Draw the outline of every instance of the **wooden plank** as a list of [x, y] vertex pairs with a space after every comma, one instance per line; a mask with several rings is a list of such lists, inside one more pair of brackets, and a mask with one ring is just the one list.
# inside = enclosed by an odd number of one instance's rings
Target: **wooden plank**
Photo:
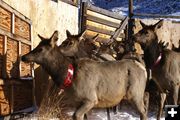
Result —
[[20, 18], [25, 21], [29, 24], [32, 24], [31, 20], [29, 19], [24, 15], [13, 8], [6, 3], [1, 0], [0, 1], [0, 6], [10, 12], [13, 13]]
[[[103, 36], [99, 36], [97, 40], [99, 42], [103, 43], [107, 43], [110, 39], [102, 37]], [[93, 35], [87, 34], [86, 33], [85, 37], [90, 39], [94, 37]]]
[[10, 90], [11, 88], [11, 92], [10, 105], [10, 112], [13, 113], [14, 111], [14, 85], [12, 83]]
[[0, 115], [6, 115], [10, 114], [10, 100], [9, 102], [10, 98], [10, 86], [6, 86], [2, 85], [4, 86], [0, 85]]
[[[0, 77], [0, 86], [5, 86], [18, 85], [23, 85], [24, 81], [25, 82], [31, 81], [32, 83], [32, 78], [29, 78], [27, 81], [19, 79], [9, 79], [8, 81], [5, 79], [1, 79]], [[5, 81], [7, 82], [4, 82]]]
[[0, 78], [2, 78], [2, 73], [3, 75], [2, 71], [3, 73], [3, 65], [4, 55], [3, 50], [4, 52], [4, 44], [3, 46], [4, 42], [4, 36], [2, 35], [0, 35]]
[[110, 17], [118, 19], [123, 20], [125, 17], [114, 13], [104, 9], [97, 7], [96, 7], [92, 5], [88, 4], [88, 10], [89, 10], [102, 14], [107, 16]]
[[9, 32], [7, 32], [5, 31], [0, 28], [0, 34], [4, 35], [8, 37], [21, 42], [28, 45], [31, 45], [31, 41], [28, 40], [20, 37]]
[[[21, 63], [21, 72], [20, 76], [23, 77], [31, 77], [31, 70], [30, 63], [19, 62]], [[22, 51], [21, 49], [21, 55], [27, 54], [27, 53], [31, 51], [31, 46], [27, 45], [22, 43], [21, 46]]]
[[11, 32], [11, 13], [5, 9], [4, 10], [1, 6], [0, 9], [0, 28], [6, 30], [6, 31]]
[[95, 32], [109, 35], [113, 35], [114, 33], [114, 31], [104, 30], [106, 29], [101, 29], [97, 27], [87, 25], [86, 28], [88, 30], [94, 31]]
[[123, 21], [122, 23], [117, 30], [116, 30], [114, 35], [110, 38], [111, 40], [114, 39], [118, 38], [122, 30], [125, 29], [125, 28], [128, 23], [128, 19], [130, 18], [126, 17]]
[[98, 23], [91, 21], [87, 20], [86, 22], [88, 23], [86, 25], [92, 26], [102, 29], [111, 31], [115, 31], [116, 29], [116, 28], [108, 26]]
[[29, 32], [30, 28], [30, 25], [26, 22], [15, 16], [15, 34], [24, 38], [28, 40], [30, 40], [30, 30]]
[[18, 50], [18, 56], [19, 68], [19, 74], [21, 77], [22, 70], [21, 67], [22, 69], [21, 63], [21, 59], [20, 59], [22, 51], [21, 45], [23, 44], [19, 41], [18, 42], [18, 48], [19, 52]]
[[11, 22], [12, 30], [11, 28], [11, 33], [14, 34], [15, 32], [15, 17], [14, 13], [12, 13]]
[[85, 15], [90, 16], [92, 16], [103, 19], [107, 20], [111, 22], [119, 24], [122, 20], [111, 18], [113, 17], [109, 17], [107, 16], [93, 11], [87, 10], [87, 14]]
[[1, 77], [6, 78], [7, 76], [6, 70], [7, 72], [6, 66], [6, 62], [5, 62], [7, 58], [7, 36], [4, 36], [4, 40], [3, 49], [4, 47], [3, 56], [3, 69], [2, 74], [3, 76]]
[[7, 38], [7, 47], [6, 62], [6, 69], [7, 79], [12, 78], [19, 78], [19, 69], [18, 54], [18, 42], [10, 38]]
[[167, 15], [155, 14], [141, 13], [133, 13], [133, 16], [138, 16], [136, 17], [141, 16], [147, 17], [158, 18], [167, 18], [180, 19], [180, 16], [172, 15]]
[[32, 106], [33, 105], [32, 94], [32, 81], [23, 81], [22, 80], [21, 85], [14, 85], [14, 104], [13, 108], [14, 106], [14, 111], [16, 111], [24, 109]]
[[120, 23], [119, 24], [112, 22], [108, 21], [110, 20], [103, 19], [93, 16], [89, 16], [91, 15], [87, 16], [87, 20], [88, 20], [98, 23], [112, 27], [117, 28], [118, 28], [118, 27]]
[[[95, 36], [97, 35], [97, 32], [92, 31], [88, 30], [86, 30], [86, 35]], [[110, 35], [106, 35], [106, 34], [99, 33], [99, 36], [97, 37], [103, 37], [101, 38], [109, 39], [110, 37]]]
[[[90, 26], [88, 24], [87, 29], [87, 30], [94, 31], [95, 32], [104, 34], [109, 35], [114, 35], [116, 33], [114, 31], [110, 31], [102, 29], [96, 27]], [[125, 34], [123, 33], [122, 32], [119, 36], [119, 37], [124, 38], [125, 38]]]

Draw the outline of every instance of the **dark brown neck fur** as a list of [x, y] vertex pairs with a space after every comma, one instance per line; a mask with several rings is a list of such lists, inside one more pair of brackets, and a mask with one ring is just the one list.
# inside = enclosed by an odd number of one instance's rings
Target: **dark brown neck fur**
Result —
[[73, 60], [68, 57], [63, 56], [59, 50], [59, 49], [60, 48], [56, 47], [51, 51], [52, 56], [49, 56], [49, 59], [46, 59], [44, 62], [44, 64], [42, 64], [43, 68], [48, 72], [56, 84], [57, 86], [58, 84], [58, 86], [62, 84], [64, 80], [67, 73], [68, 66], [69, 64], [73, 64]]

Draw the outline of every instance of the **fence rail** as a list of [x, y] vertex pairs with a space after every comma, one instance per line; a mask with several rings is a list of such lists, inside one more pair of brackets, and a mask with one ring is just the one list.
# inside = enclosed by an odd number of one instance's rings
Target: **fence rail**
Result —
[[107, 42], [113, 38], [114, 39], [124, 39], [126, 35], [125, 34], [126, 28], [128, 21], [128, 17], [122, 16], [101, 8], [96, 7], [87, 3], [83, 2], [81, 5], [81, 31], [87, 30], [86, 31], [86, 36], [87, 38], [91, 38], [97, 34], [99, 34], [99, 36], [98, 41], [105, 42]]

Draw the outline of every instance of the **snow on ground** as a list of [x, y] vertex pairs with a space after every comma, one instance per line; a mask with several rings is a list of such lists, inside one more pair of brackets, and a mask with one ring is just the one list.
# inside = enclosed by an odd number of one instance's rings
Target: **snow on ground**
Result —
[[[180, 17], [180, 0], [134, 0], [134, 12], [143, 13], [150, 13], [166, 15], [179, 15]], [[128, 0], [88, 0], [90, 3], [101, 8], [102, 8], [118, 13], [122, 15], [127, 15], [128, 13]]]
[[[139, 119], [139, 114], [135, 113], [133, 109], [129, 108], [128, 109], [125, 105], [124, 107], [122, 107], [120, 111], [116, 114], [114, 114], [111, 110], [111, 120], [139, 120], [140, 118]], [[91, 110], [88, 114], [88, 120], [107, 120], [107, 114], [106, 109], [95, 109]], [[148, 120], [156, 120], [156, 113], [154, 112], [149, 112], [148, 115]], [[73, 111], [75, 110], [69, 110], [68, 113], [71, 117], [72, 116], [74, 112]], [[162, 116], [161, 120], [165, 120], [164, 116]]]

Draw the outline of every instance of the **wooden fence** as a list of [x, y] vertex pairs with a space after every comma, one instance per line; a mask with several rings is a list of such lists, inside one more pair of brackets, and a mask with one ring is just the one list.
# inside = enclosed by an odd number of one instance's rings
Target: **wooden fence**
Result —
[[83, 17], [81, 19], [81, 31], [82, 31], [86, 30], [86, 34], [85, 34], [87, 38], [91, 38], [97, 34], [98, 32], [99, 36], [98, 41], [104, 42], [108, 42], [110, 40], [115, 39], [120, 40], [126, 36], [126, 26], [128, 22], [128, 17], [122, 16], [109, 11], [101, 8], [96, 7], [87, 3], [83, 2], [81, 5], [81, 15], [79, 16]]
[[[29, 52], [32, 48], [32, 40], [31, 31], [32, 27], [31, 25], [31, 21], [24, 16], [20, 13], [12, 8], [2, 1], [0, 1], [0, 115], [5, 115], [24, 108], [32, 106], [33, 102], [32, 91], [33, 87], [32, 74], [32, 68], [30, 64], [22, 63], [20, 60], [20, 56], [21, 56]], [[26, 78], [31, 79], [29, 80], [23, 80], [21, 79]]]

